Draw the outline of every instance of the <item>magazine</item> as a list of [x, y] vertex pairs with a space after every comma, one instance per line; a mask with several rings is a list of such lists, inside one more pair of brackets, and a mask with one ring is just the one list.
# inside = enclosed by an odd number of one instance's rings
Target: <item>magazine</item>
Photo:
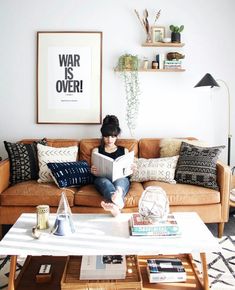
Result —
[[98, 279], [125, 279], [126, 275], [126, 257], [121, 255], [105, 255], [103, 256], [100, 255], [96, 256], [83, 256], [82, 259], [81, 267], [80, 272], [80, 279], [84, 280], [91, 279], [89, 280]]
[[168, 259], [170, 258], [161, 258], [157, 259], [148, 259], [147, 262], [147, 271], [150, 283], [169, 282], [181, 282], [186, 281], [186, 273], [183, 265], [180, 259], [176, 258]]
[[92, 162], [96, 167], [98, 172], [98, 176], [106, 177], [112, 181], [112, 182], [120, 178], [128, 176], [133, 173], [131, 167], [134, 161], [134, 151], [131, 151], [121, 156], [116, 159], [115, 160], [109, 157], [104, 155], [97, 152], [93, 152], [92, 155]]
[[166, 220], [160, 220], [153, 222], [149, 219], [145, 219], [138, 213], [133, 213], [130, 220], [130, 231], [132, 236], [172, 236], [179, 237], [181, 234], [180, 229], [176, 220], [173, 214], [169, 214]]

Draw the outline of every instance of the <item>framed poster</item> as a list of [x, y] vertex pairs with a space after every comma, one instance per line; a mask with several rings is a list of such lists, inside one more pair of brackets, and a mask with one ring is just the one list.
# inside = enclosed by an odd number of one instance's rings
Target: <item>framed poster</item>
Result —
[[37, 32], [37, 123], [92, 124], [100, 124], [102, 116], [102, 32]]

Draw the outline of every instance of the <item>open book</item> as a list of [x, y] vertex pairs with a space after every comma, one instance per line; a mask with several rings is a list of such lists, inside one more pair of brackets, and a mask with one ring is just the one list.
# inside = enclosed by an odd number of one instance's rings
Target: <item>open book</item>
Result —
[[120, 178], [125, 177], [131, 174], [132, 174], [131, 164], [132, 165], [134, 161], [134, 151], [131, 151], [121, 156], [114, 160], [111, 158], [97, 152], [93, 152], [92, 155], [92, 164], [96, 166], [98, 174], [98, 176], [106, 177], [112, 181], [112, 182]]

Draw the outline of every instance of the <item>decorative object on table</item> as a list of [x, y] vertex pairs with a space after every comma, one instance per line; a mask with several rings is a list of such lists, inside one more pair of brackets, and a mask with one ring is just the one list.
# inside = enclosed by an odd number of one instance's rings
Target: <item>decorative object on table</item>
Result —
[[177, 237], [181, 236], [181, 232], [178, 224], [173, 214], [168, 214], [167, 218], [163, 220], [161, 219], [154, 221], [150, 220], [152, 219], [147, 219], [143, 217], [138, 213], [133, 213], [131, 216], [130, 222], [130, 226], [131, 236], [146, 236], [167, 237]]
[[50, 281], [52, 277], [52, 264], [41, 264], [39, 269], [36, 275], [36, 282], [39, 283], [46, 283], [50, 282]]
[[180, 43], [181, 41], [181, 33], [184, 29], [184, 25], [179, 26], [171, 25], [169, 27], [171, 31], [171, 42], [174, 43]]
[[[146, 35], [146, 43], [150, 43], [152, 42], [152, 38], [150, 25], [148, 20], [149, 14], [147, 9], [144, 10], [143, 18], [141, 18], [137, 10], [135, 8], [135, 13], [145, 31]], [[156, 14], [154, 22], [154, 26], [161, 14], [161, 10], [159, 10]]]
[[141, 196], [139, 202], [139, 214], [144, 218], [149, 219], [154, 222], [160, 219], [165, 220], [167, 217], [169, 213], [169, 201], [166, 193], [161, 187], [157, 186], [148, 186], [144, 191]]
[[58, 207], [56, 219], [53, 227], [51, 231], [53, 234], [61, 236], [67, 235], [75, 232], [75, 229], [74, 224], [72, 218], [72, 214], [68, 201], [64, 192], [62, 192], [61, 197], [59, 204], [59, 207]]
[[167, 60], [175, 60], [184, 59], [185, 57], [186, 56], [182, 54], [177, 52], [170, 52], [168, 53], [167, 54]]
[[219, 79], [215, 80], [210, 73], [206, 73], [204, 77], [193, 87], [195, 88], [205, 86], [210, 86], [211, 88], [216, 87], [220, 87], [218, 83], [219, 82], [223, 83], [225, 85], [227, 92], [227, 100], [228, 112], [227, 110], [228, 116], [228, 127], [227, 131], [228, 139], [228, 143], [227, 164], [230, 165], [231, 147], [231, 141], [232, 137], [231, 130], [231, 100], [229, 87], [227, 83], [223, 80]]
[[126, 257], [121, 255], [98, 255], [96, 256], [83, 256], [82, 259], [81, 267], [80, 272], [80, 280], [93, 280], [114, 279], [125, 279], [126, 277], [126, 267], [127, 269], [126, 261]]
[[147, 259], [147, 271], [150, 283], [161, 283], [178, 282], [182, 282], [186, 281], [187, 277], [186, 272], [183, 265], [181, 260], [177, 258], [158, 258], [156, 259]]
[[133, 135], [133, 131], [134, 131], [137, 125], [137, 121], [139, 109], [139, 96], [140, 92], [139, 83], [139, 74], [138, 76], [139, 61], [138, 56], [129, 54], [125, 54], [121, 56], [120, 55], [116, 69], [120, 72], [123, 78], [124, 82], [125, 91], [126, 97], [126, 117], [127, 125], [130, 131], [131, 135]]
[[49, 214], [50, 212], [49, 205], [39, 205], [36, 207], [37, 217], [37, 226], [36, 224], [37, 229], [41, 230], [48, 229], [49, 227]]

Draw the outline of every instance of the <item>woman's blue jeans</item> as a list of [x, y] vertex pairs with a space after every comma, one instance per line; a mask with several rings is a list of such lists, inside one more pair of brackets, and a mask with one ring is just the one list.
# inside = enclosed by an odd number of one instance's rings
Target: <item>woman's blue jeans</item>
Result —
[[130, 187], [130, 182], [128, 178], [126, 177], [115, 180], [117, 181], [112, 182], [108, 179], [104, 177], [96, 177], [94, 181], [94, 184], [96, 188], [103, 196], [107, 201], [111, 201], [111, 198], [114, 193], [117, 189], [119, 187], [122, 189], [123, 193], [123, 201]]

